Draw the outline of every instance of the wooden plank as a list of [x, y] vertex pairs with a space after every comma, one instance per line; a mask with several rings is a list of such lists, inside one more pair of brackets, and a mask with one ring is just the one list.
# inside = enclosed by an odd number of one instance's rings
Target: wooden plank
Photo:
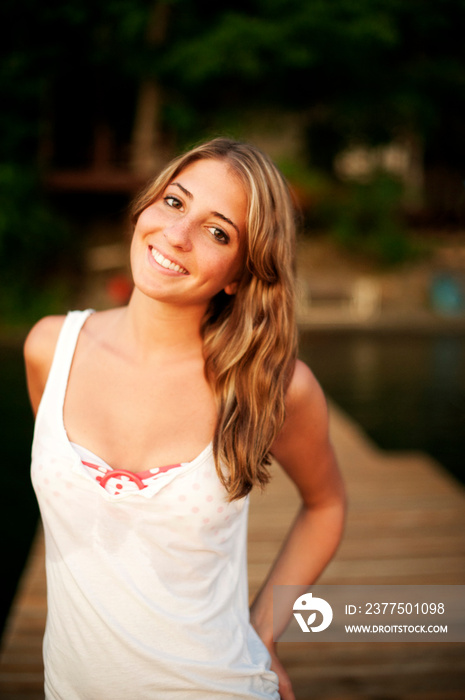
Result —
[[[391, 455], [378, 450], [351, 421], [333, 406], [331, 412], [333, 441], [349, 494], [349, 512], [345, 536], [336, 557], [321, 577], [320, 583], [337, 584], [465, 584], [465, 490], [429, 457], [415, 453]], [[371, 643], [312, 644], [278, 643], [279, 654], [291, 677], [298, 700], [353, 700], [363, 698], [398, 700], [465, 700], [465, 647], [460, 644], [434, 643]], [[265, 497], [252, 495], [249, 552], [249, 575], [251, 594], [257, 590], [280, 546], [279, 529], [291, 521], [298, 507], [298, 497], [278, 467]]]
[[26, 567], [23, 573], [5, 631], [0, 659], [0, 697], [5, 700], [44, 700], [43, 683], [42, 643], [46, 615], [46, 591], [43, 534], [39, 527]]

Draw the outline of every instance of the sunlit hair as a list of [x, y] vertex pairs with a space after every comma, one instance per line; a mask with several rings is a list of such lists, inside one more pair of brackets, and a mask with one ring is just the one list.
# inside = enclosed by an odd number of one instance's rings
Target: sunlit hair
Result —
[[218, 416], [213, 442], [213, 451], [218, 475], [228, 491], [230, 501], [245, 496], [254, 485], [264, 486], [269, 481], [270, 449], [285, 419], [285, 393], [292, 375], [296, 354], [297, 336], [294, 311], [294, 267], [295, 213], [288, 187], [279, 171], [268, 157], [254, 146], [229, 139], [217, 138], [195, 148], [171, 162], [160, 175], [133, 204], [132, 217], [134, 225], [143, 210], [161, 196], [168, 184], [187, 166], [201, 159], [214, 159], [226, 162], [243, 184], [248, 199], [245, 262], [235, 296], [221, 292], [212, 299], [202, 324], [202, 333], [206, 376], [216, 397]]

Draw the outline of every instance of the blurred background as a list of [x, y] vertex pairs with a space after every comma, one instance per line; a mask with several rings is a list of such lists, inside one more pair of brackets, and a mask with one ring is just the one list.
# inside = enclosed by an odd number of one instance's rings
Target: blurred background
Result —
[[459, 484], [464, 481], [465, 351], [465, 0], [426, 3], [419, 0], [238, 0], [213, 4], [208, 0], [64, 0], [60, 3], [3, 0], [0, 7], [0, 359], [4, 499], [0, 510], [3, 559], [6, 565], [0, 613], [3, 623], [35, 531], [38, 514], [28, 476], [32, 423], [23, 375], [22, 344], [29, 327], [43, 315], [84, 307], [104, 308], [126, 302], [132, 286], [126, 256], [129, 241], [128, 206], [134, 195], [167, 160], [191, 145], [212, 136], [226, 135], [251, 141], [268, 152], [288, 178], [303, 216], [298, 249], [299, 316], [302, 356], [309, 362], [329, 396], [354, 418], [383, 449], [422, 449], [437, 459]]

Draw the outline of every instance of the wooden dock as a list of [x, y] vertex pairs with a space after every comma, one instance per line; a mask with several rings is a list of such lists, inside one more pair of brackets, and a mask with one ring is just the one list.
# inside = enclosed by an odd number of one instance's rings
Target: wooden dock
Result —
[[[333, 440], [347, 487], [350, 507], [344, 540], [335, 558], [318, 582], [331, 584], [465, 584], [465, 490], [438, 465], [423, 454], [392, 454], [379, 451], [348, 418], [332, 405], [331, 412]], [[297, 700], [465, 700], [465, 643], [316, 643], [278, 643], [278, 651], [292, 678]], [[4, 638], [0, 666], [0, 699], [5, 700], [43, 700], [41, 646], [46, 610], [43, 539], [39, 529], [9, 620]], [[273, 480], [265, 495], [254, 493], [251, 499], [249, 538], [249, 582], [251, 598], [266, 575], [299, 504], [295, 488], [279, 467], [275, 467]]]

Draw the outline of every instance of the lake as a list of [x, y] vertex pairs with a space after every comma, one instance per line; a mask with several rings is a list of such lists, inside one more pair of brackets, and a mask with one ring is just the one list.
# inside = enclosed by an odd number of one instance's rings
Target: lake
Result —
[[306, 332], [301, 335], [300, 355], [311, 367], [328, 396], [350, 415], [380, 447], [389, 450], [423, 450], [436, 459], [461, 482], [465, 481], [465, 335], [402, 334], [328, 333]]
[[38, 512], [29, 472], [33, 421], [32, 413], [28, 402], [21, 348], [0, 343], [0, 366], [1, 380], [0, 403], [0, 424], [2, 428], [2, 445], [4, 469], [2, 474], [3, 494], [2, 506], [0, 510], [0, 524], [2, 536], [2, 558], [3, 562], [2, 591], [0, 598], [0, 630], [2, 630], [11, 601], [16, 589], [17, 582], [23, 568], [37, 524]]

